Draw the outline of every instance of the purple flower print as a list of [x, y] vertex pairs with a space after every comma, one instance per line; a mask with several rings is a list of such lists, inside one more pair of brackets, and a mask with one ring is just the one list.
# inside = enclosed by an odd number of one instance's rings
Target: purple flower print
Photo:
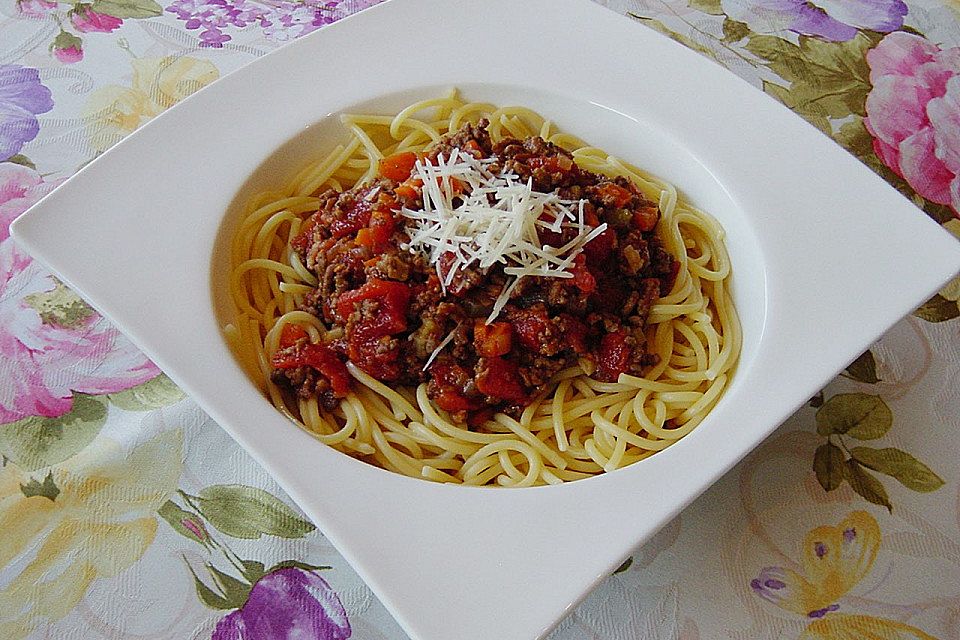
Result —
[[264, 35], [274, 41], [283, 42], [304, 35], [345, 16], [378, 3], [381, 0], [265, 0], [261, 3], [248, 0], [175, 0], [165, 10], [177, 16], [188, 30], [199, 30], [200, 46], [219, 48], [232, 39], [229, 30], [256, 26], [262, 29]]
[[860, 28], [885, 33], [895, 31], [902, 27], [908, 9], [903, 0], [722, 0], [722, 8], [730, 18], [747, 24], [753, 32], [772, 34], [784, 31], [792, 31], [799, 34], [819, 37], [833, 41], [845, 41], [854, 38]]
[[295, 567], [287, 567], [272, 572], [260, 578], [253, 587], [244, 605], [226, 616], [217, 624], [211, 640], [242, 640], [254, 638], [258, 640], [293, 640], [297, 639], [324, 640], [345, 640], [351, 636], [351, 628], [345, 611], [337, 595], [327, 582], [311, 571]]
[[766, 600], [773, 603], [777, 603], [788, 595], [787, 575], [783, 569], [779, 567], [765, 567], [761, 572], [758, 577], [751, 580], [750, 585], [752, 589], [757, 595]]
[[6, 160], [20, 151], [24, 144], [34, 139], [40, 130], [37, 115], [49, 111], [54, 107], [50, 90], [41, 83], [37, 69], [16, 65], [0, 64], [0, 161]]

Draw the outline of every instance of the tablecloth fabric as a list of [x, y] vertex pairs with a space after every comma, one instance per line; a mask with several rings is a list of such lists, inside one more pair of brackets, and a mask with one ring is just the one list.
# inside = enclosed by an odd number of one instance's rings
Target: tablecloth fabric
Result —
[[[214, 638], [405, 639], [405, 635], [366, 586], [266, 473], [118, 332], [15, 245], [6, 231], [10, 221], [97, 155], [178, 100], [287, 42], [377, 2], [306, 0], [1, 0], [0, 5], [0, 580], [0, 638]], [[960, 284], [959, 278], [889, 332], [753, 453], [639, 550], [557, 627], [553, 640], [665, 638], [686, 640], [724, 638], [960, 639]], [[949, 232], [960, 234], [960, 4], [954, 0], [610, 0], [602, 2], [641, 29], [654, 28], [705, 55], [795, 111], [880, 174]], [[643, 60], [637, 60], [635, 80], [642, 86]], [[623, 509], [642, 509], [642, 495]]]

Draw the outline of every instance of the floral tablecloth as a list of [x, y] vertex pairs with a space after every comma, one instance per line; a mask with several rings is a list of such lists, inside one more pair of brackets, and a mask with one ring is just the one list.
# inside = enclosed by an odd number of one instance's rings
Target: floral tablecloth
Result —
[[[6, 230], [11, 220], [104, 150], [177, 101], [270, 50], [371, 4], [371, 0], [0, 0], [0, 638], [402, 639], [404, 634], [360, 579], [263, 470], [118, 332], [15, 245]], [[960, 639], [960, 277], [877, 342], [758, 449], [644, 546], [561, 623], [551, 639], [721, 638]], [[605, 4], [641, 29], [653, 28], [704, 54], [792, 109], [876, 171], [948, 231], [960, 237], [960, 2], [953, 0], [608, 0]]]

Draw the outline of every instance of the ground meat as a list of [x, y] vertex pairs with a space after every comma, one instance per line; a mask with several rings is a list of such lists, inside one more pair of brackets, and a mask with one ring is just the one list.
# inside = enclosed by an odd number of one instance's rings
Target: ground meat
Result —
[[486, 119], [481, 119], [475, 124], [466, 123], [459, 130], [443, 138], [432, 147], [428, 157], [435, 160], [441, 153], [447, 158], [454, 149], [466, 150], [475, 143], [480, 157], [490, 157], [493, 148], [487, 128], [490, 122]]
[[[475, 265], [458, 271], [443, 289], [453, 255], [444, 253], [438, 265], [405, 247], [412, 233], [400, 209], [423, 207], [417, 181], [380, 178], [340, 194], [324, 193], [318, 210], [291, 244], [320, 285], [303, 299], [302, 309], [321, 318], [337, 338], [325, 345], [343, 362], [350, 361], [377, 379], [411, 386], [427, 381], [429, 397], [456, 420], [472, 424], [498, 410], [517, 415], [559, 371], [585, 358], [593, 363], [595, 378], [615, 381], [620, 373], [638, 374], [658, 359], [646, 351], [644, 326], [652, 304], [673, 285], [679, 265], [653, 232], [658, 211], [627, 178], [609, 179], [577, 167], [569, 152], [538, 137], [492, 142], [483, 119], [444, 137], [421, 157], [427, 163], [458, 149], [479, 159], [489, 159], [488, 170], [514, 173], [540, 192], [554, 192], [568, 200], [583, 199], [583, 217], [591, 228], [607, 222], [608, 229], [589, 243], [570, 268], [571, 278], [524, 277], [516, 285], [506, 306], [492, 323], [486, 321], [502, 291], [511, 281], [499, 263], [484, 271]], [[324, 407], [334, 406], [338, 396], [321, 370], [288, 358], [283, 369], [274, 370], [273, 379], [304, 397], [316, 396]], [[558, 248], [576, 238], [577, 229], [565, 228], [559, 231], [539, 230], [541, 242]]]
[[271, 374], [271, 380], [278, 385], [295, 388], [299, 398], [308, 399], [312, 397], [316, 397], [320, 406], [328, 410], [333, 410], [339, 405], [340, 399], [333, 391], [329, 381], [319, 371], [307, 366], [290, 369], [276, 369]]

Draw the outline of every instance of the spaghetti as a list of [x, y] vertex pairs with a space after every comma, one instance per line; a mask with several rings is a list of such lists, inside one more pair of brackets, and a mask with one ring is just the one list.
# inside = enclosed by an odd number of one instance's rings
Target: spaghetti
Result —
[[[350, 455], [392, 471], [440, 482], [518, 487], [560, 483], [618, 469], [662, 450], [695, 428], [715, 404], [729, 382], [741, 347], [740, 327], [728, 289], [730, 267], [719, 223], [681, 198], [674, 187], [557, 129], [530, 109], [466, 102], [454, 91], [446, 96], [414, 103], [394, 116], [344, 114], [341, 118], [351, 137], [320, 160], [304, 167], [284, 189], [258, 194], [248, 205], [233, 241], [230, 286], [237, 317], [224, 330], [249, 373], [262, 383], [275, 406], [320, 441]], [[493, 142], [537, 136], [570, 152], [578, 168], [608, 177], [625, 177], [660, 209], [656, 232], [663, 247], [680, 263], [671, 289], [649, 308], [643, 332], [647, 351], [655, 356], [639, 376], [621, 372], [615, 381], [599, 381], [588, 358], [555, 373], [536, 395], [510, 414], [499, 412], [473, 428], [459, 422], [430, 399], [426, 382], [416, 387], [385, 384], [351, 361], [345, 364], [349, 378], [337, 387], [343, 397], [334, 405], [288, 392], [271, 381], [278, 351], [291, 327], [312, 343], [335, 340], [342, 328], [332, 328], [302, 308], [320, 283], [290, 244], [302, 233], [305, 221], [321, 207], [321, 194], [329, 189], [339, 192], [373, 181], [384, 158], [425, 150], [465, 124], [482, 118], [489, 120], [487, 130]], [[431, 359], [446, 346], [440, 343]]]

